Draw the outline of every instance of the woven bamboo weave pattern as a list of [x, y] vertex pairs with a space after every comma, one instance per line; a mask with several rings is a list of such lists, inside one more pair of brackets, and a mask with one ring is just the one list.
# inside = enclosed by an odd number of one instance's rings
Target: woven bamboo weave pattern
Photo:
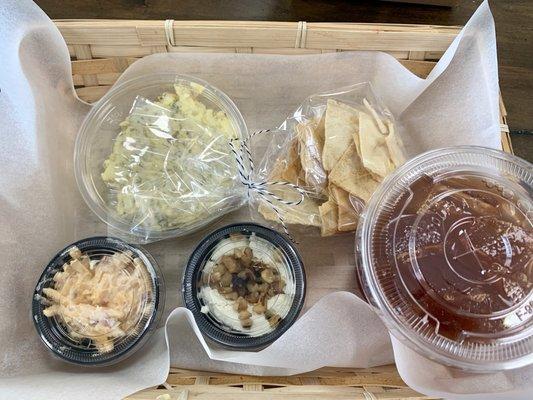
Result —
[[[67, 44], [72, 60], [72, 72], [77, 94], [84, 101], [95, 102], [104, 95], [127, 67], [138, 59], [150, 54], [165, 52], [216, 52], [274, 54], [315, 54], [340, 51], [367, 50], [387, 52], [396, 58], [407, 68], [420, 77], [426, 76], [459, 32], [461, 27], [420, 25], [337, 23], [214, 21], [177, 21], [109, 20], [56, 20], [56, 24]], [[506, 121], [506, 112], [501, 101], [502, 145], [505, 151], [513, 152]]]

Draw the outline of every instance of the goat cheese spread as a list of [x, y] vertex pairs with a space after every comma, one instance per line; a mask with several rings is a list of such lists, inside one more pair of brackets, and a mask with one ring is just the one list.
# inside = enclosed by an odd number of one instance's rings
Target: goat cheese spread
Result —
[[267, 334], [275, 330], [279, 322], [288, 315], [294, 300], [295, 284], [292, 274], [281, 250], [267, 240], [252, 234], [249, 238], [239, 235], [221, 240], [213, 250], [202, 271], [198, 297], [202, 305], [202, 312], [210, 316], [227, 331], [255, 337]]

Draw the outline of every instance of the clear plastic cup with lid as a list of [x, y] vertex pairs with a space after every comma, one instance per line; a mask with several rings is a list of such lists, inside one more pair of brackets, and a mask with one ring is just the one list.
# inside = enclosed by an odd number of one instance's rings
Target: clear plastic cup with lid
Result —
[[387, 178], [373, 196], [366, 209], [356, 237], [356, 255], [358, 271], [365, 294], [394, 336], [419, 353], [442, 364], [472, 371], [486, 372], [519, 368], [533, 363], [533, 206], [533, 169], [531, 164], [510, 154], [481, 147], [465, 146], [430, 151], [412, 159]]

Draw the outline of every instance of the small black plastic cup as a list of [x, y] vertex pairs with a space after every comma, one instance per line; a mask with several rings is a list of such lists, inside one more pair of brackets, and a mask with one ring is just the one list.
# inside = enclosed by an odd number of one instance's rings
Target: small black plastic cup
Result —
[[[108, 237], [91, 237], [74, 243], [66, 247], [53, 257], [40, 277], [35, 289], [32, 302], [32, 316], [36, 329], [43, 343], [57, 358], [70, 363], [86, 366], [105, 366], [117, 363], [130, 356], [144, 344], [154, 332], [161, 317], [164, 306], [164, 281], [155, 260], [144, 250], [126, 243], [119, 239]], [[151, 287], [151, 296], [145, 300], [144, 308], [151, 310], [143, 314], [136, 323], [134, 328], [123, 337], [114, 339], [112, 351], [102, 353], [93, 345], [90, 339], [75, 339], [59, 318], [44, 316], [43, 311], [46, 307], [43, 300], [43, 289], [54, 286], [53, 276], [63, 270], [63, 265], [71, 260], [69, 252], [75, 245], [83, 254], [89, 256], [91, 261], [100, 259], [104, 256], [109, 256], [119, 253], [132, 252], [132, 258], [139, 258], [143, 263], [150, 278], [148, 283]]]
[[[213, 342], [227, 348], [246, 350], [258, 350], [267, 346], [280, 337], [296, 320], [303, 306], [305, 297], [305, 275], [303, 263], [295, 247], [284, 235], [263, 226], [251, 223], [244, 223], [225, 226], [213, 232], [203, 239], [193, 252], [189, 259], [184, 273], [182, 285], [184, 304], [193, 314], [197, 324], [203, 335]], [[202, 273], [207, 262], [216, 262], [212, 259], [213, 253], [222, 251], [226, 254], [232, 254], [235, 248], [228, 245], [221, 249], [219, 245], [226, 239], [229, 239], [237, 235], [248, 239], [254, 234], [258, 240], [264, 240], [275, 250], [291, 279], [294, 284], [291, 293], [292, 301], [286, 314], [275, 327], [272, 331], [256, 336], [247, 333], [246, 329], [239, 331], [232, 329], [209, 312], [202, 312], [202, 307], [206, 306], [198, 295], [201, 288]]]

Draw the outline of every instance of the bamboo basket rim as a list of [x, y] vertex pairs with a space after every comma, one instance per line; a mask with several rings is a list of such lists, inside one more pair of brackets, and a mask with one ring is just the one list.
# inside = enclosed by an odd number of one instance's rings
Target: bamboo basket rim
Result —
[[[244, 53], [261, 52], [271, 54], [299, 54], [352, 50], [371, 50], [386, 51], [388, 46], [391, 53], [409, 69], [417, 68], [427, 72], [461, 30], [461, 26], [340, 22], [269, 21], [193, 20], [180, 20], [76, 19], [59, 19], [54, 21], [69, 46], [70, 55], [77, 59], [72, 61], [74, 79], [78, 95], [82, 100], [93, 101], [101, 97], [123, 70], [138, 58], [156, 52], [195, 51], [214, 52], [218, 51]], [[502, 148], [506, 151], [513, 152], [506, 120], [506, 111], [500, 95]], [[135, 54], [117, 56], [110, 54], [113, 47], [123, 47], [122, 40], [135, 48]], [[214, 42], [211, 34], [222, 31], [233, 41], [230, 46], [225, 42]], [[272, 39], [271, 31], [275, 27], [281, 36]], [[411, 43], [420, 42], [415, 50], [411, 49]], [[123, 29], [128, 31], [126, 38], [120, 36]], [[113, 40], [121, 46], [109, 45]], [[100, 34], [93, 33], [100, 30], [106, 30]], [[274, 48], [281, 42], [282, 48]], [[402, 35], [399, 40], [396, 35]], [[427, 50], [428, 45], [432, 50]]]

